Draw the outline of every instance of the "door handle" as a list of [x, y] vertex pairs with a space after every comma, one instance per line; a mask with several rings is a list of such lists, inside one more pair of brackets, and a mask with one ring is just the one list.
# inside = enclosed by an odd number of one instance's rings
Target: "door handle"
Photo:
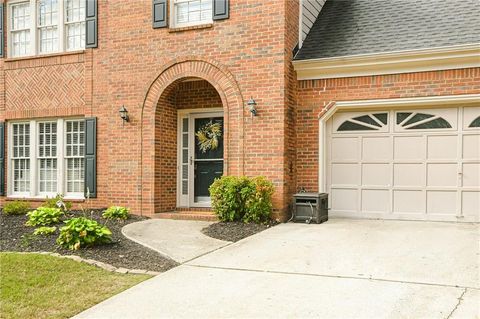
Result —
[[193, 165], [193, 156], [190, 156], [190, 165]]

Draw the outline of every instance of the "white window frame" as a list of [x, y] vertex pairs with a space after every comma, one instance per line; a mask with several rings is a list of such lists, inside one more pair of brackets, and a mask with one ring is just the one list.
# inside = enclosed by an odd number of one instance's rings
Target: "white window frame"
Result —
[[[63, 16], [62, 20], [65, 22], [63, 23], [64, 29], [64, 36], [62, 37], [64, 40], [64, 50], [68, 52], [80, 50], [84, 50], [85, 48], [85, 40], [83, 43], [80, 48], [69, 48], [68, 45], [68, 27], [77, 24], [83, 25], [83, 29], [84, 39], [86, 36], [86, 19], [81, 20], [67, 21], [68, 14], [67, 13], [67, 1], [69, 0], [63, 0], [64, 9], [63, 10]], [[83, 1], [84, 5], [83, 8], [86, 13], [86, 1]], [[80, 42], [82, 39], [81, 40], [82, 37], [80, 33], [80, 35]]]
[[211, 1], [212, 13], [209, 18], [208, 20], [202, 20], [194, 22], [182, 23], [177, 23], [176, 18], [176, 4], [181, 3], [195, 1], [193, 0], [170, 0], [170, 20], [169, 18], [171, 28], [180, 28], [194, 26], [213, 23], [213, 4], [214, 0], [208, 0]]
[[[17, 1], [13, 1], [8, 3], [8, 8], [7, 12], [8, 12], [7, 18], [8, 24], [7, 22], [9, 32], [8, 33], [8, 44], [9, 52], [13, 57], [13, 33], [16, 32], [25, 31], [29, 30], [29, 47], [27, 47], [25, 54], [21, 54], [16, 57], [22, 57], [30, 55], [30, 53], [34, 36], [32, 33], [32, 16], [35, 16], [35, 13], [31, 9], [31, 1], [19, 0]], [[13, 7], [29, 3], [30, 1], [30, 19], [29, 28], [19, 29], [13, 30]]]
[[[47, 197], [53, 197], [59, 194], [63, 194], [66, 199], [84, 199], [84, 193], [67, 193], [67, 178], [65, 153], [66, 149], [66, 133], [65, 126], [67, 121], [83, 121], [83, 118], [63, 118], [59, 119], [44, 119], [25, 121], [16, 121], [8, 122], [8, 173], [7, 196], [13, 198], [21, 198], [44, 199]], [[55, 193], [39, 193], [39, 160], [38, 155], [39, 137], [38, 132], [39, 124], [45, 122], [57, 122], [57, 152], [56, 156], [57, 162], [57, 189]], [[30, 123], [30, 129], [30, 188], [29, 192], [14, 192], [13, 187], [14, 172], [13, 169], [13, 125], [19, 123]]]
[[[40, 51], [40, 28], [38, 24], [39, 12], [38, 6], [37, 4], [38, 0], [12, 0], [7, 2], [7, 13], [8, 49], [7, 53], [9, 58], [19, 58], [23, 57], [48, 55], [53, 54], [66, 52], [85, 51], [85, 45], [81, 48], [67, 49], [66, 29], [68, 24], [80, 22], [66, 22], [66, 4], [65, 0], [58, 0], [57, 17], [58, 48], [54, 51], [42, 53]], [[27, 50], [27, 53], [22, 55], [14, 55], [13, 50], [13, 40], [12, 33], [13, 29], [12, 20], [12, 13], [13, 15], [12, 7], [22, 3], [30, 3], [30, 46]]]

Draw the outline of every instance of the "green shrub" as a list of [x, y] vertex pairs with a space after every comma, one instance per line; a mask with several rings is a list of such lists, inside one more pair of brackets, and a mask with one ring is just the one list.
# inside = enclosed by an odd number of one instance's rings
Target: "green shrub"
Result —
[[124, 207], [118, 206], [111, 206], [103, 212], [102, 217], [106, 219], [110, 219], [125, 220], [129, 218], [129, 209]]
[[209, 190], [211, 197], [213, 210], [221, 221], [239, 221], [260, 223], [268, 220], [272, 210], [272, 204], [271, 199], [274, 189], [273, 184], [263, 177], [256, 177], [251, 179], [246, 177], [224, 176], [214, 181]]
[[111, 232], [107, 227], [100, 224], [94, 220], [84, 217], [78, 217], [65, 221], [66, 225], [61, 228], [59, 237], [57, 239], [57, 244], [65, 248], [72, 250], [77, 250], [83, 247], [91, 246], [103, 243], [111, 242]]
[[3, 208], [3, 213], [7, 215], [23, 215], [27, 213], [30, 209], [30, 205], [28, 202], [15, 200], [17, 201], [10, 202], [5, 204]]
[[57, 208], [40, 207], [35, 210], [28, 212], [27, 215], [29, 219], [26, 223], [27, 226], [46, 226], [60, 222], [60, 218], [65, 214], [61, 209]]
[[72, 202], [66, 201], [64, 200], [64, 196], [58, 193], [55, 197], [51, 198], [47, 198], [43, 204], [42, 203], [42, 207], [53, 208], [58, 208], [65, 212], [69, 211], [72, 207]]
[[273, 183], [269, 181], [264, 177], [260, 176], [252, 179], [251, 183], [254, 187], [254, 191], [250, 193], [246, 201], [245, 211], [245, 215], [243, 217], [243, 221], [246, 222], [263, 223], [270, 219], [270, 216], [273, 208], [272, 203], [272, 196], [274, 192], [274, 188]]
[[43, 226], [36, 229], [35, 230], [33, 234], [36, 235], [50, 235], [56, 232], [57, 227], [54, 226], [52, 227]]

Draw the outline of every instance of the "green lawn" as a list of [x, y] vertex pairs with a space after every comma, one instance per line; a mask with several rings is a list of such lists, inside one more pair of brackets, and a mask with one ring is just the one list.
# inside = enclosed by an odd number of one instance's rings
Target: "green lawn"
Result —
[[151, 276], [112, 273], [90, 265], [71, 260], [44, 255], [34, 254], [0, 253], [0, 318], [68, 318], [124, 290], [149, 278]]

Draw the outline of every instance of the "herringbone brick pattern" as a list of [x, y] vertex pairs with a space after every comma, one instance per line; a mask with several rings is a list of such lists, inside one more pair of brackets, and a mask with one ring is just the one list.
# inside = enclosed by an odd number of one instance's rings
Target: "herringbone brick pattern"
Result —
[[84, 74], [84, 67], [83, 63], [53, 65], [40, 67], [5, 70], [5, 84], [6, 89], [5, 96], [7, 111], [17, 110], [34, 109], [81, 107], [85, 105], [84, 98], [85, 93]]

